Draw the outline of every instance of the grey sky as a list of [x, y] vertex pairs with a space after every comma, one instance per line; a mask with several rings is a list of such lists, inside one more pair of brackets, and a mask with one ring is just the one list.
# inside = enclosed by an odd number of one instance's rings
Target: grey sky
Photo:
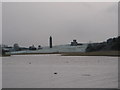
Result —
[[77, 39], [78, 42], [87, 42], [91, 41], [96, 42], [103, 41], [109, 38], [110, 37], [114, 37], [118, 35], [118, 4], [113, 2], [109, 3], [105, 2], [101, 3], [90, 2], [92, 3], [84, 2], [85, 3], [80, 2], [72, 3], [74, 2], [69, 3], [61, 2], [52, 3], [54, 2], [49, 2], [29, 3], [31, 2], [26, 3], [22, 3], [18, 2], [20, 3], [3, 3], [2, 9], [2, 13], [3, 35], [3, 44], [14, 45], [12, 44], [17, 43], [21, 46], [38, 45], [47, 46], [48, 44], [48, 39], [50, 35], [53, 37], [53, 45], [66, 44], [70, 43], [73, 39]]

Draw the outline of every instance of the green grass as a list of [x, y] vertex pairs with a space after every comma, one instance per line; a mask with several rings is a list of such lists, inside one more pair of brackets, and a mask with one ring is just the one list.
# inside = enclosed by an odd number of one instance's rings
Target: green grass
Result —
[[51, 53], [21, 53], [11, 54], [14, 55], [33, 55], [46, 54], [61, 54], [58, 52], [55, 52]]
[[0, 55], [0, 57], [7, 57], [12, 55]]
[[[13, 54], [16, 55], [33, 55], [46, 54], [61, 54], [61, 56], [120, 56], [120, 51], [98, 51], [94, 52], [60, 52], [46, 53], [27, 53]], [[9, 55], [3, 55], [2, 57], [11, 56]]]
[[120, 51], [98, 51], [100, 52], [96, 51], [98, 52], [87, 52], [81, 53], [83, 52], [79, 53], [63, 53], [60, 55], [65, 56], [120, 56]]

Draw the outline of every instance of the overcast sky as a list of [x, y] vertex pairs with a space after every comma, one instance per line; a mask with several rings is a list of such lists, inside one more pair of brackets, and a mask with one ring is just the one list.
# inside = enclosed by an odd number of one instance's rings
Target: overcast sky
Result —
[[103, 41], [111, 37], [116, 37], [118, 34], [118, 3], [109, 2], [97, 3], [93, 2], [87, 3], [89, 2], [77, 2], [75, 3], [71, 2], [64, 3], [66, 2], [55, 2], [57, 3], [51, 2], [38, 2], [40, 3], [34, 2], [36, 3], [31, 2], [25, 3], [20, 2], [18, 3], [3, 3], [2, 6], [2, 23], [3, 33], [2, 31], [3, 39], [3, 44], [14, 45], [12, 44], [17, 43], [21, 46], [25, 46], [36, 45], [48, 46], [48, 40], [49, 36], [53, 36], [53, 45], [68, 44], [74, 39], [77, 39], [78, 42], [87, 42], [91, 41], [94, 42], [98, 42]]

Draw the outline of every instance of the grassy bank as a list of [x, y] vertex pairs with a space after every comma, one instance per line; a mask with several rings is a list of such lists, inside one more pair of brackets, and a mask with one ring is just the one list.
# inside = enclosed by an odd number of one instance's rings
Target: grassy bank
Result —
[[52, 53], [21, 53], [11, 54], [14, 55], [33, 55], [46, 54], [62, 54], [58, 52], [54, 52]]
[[7, 57], [12, 55], [0, 55], [0, 57]]
[[77, 53], [63, 53], [60, 55], [65, 56], [120, 56], [120, 51], [98, 51], [100, 52], [96, 51], [98, 52], [91, 52]]
[[[120, 56], [120, 51], [99, 51], [95, 52], [60, 52], [46, 53], [24, 53], [12, 54], [15, 55], [33, 55], [46, 54], [61, 54], [61, 56]], [[9, 56], [11, 55], [4, 55], [1, 57]]]

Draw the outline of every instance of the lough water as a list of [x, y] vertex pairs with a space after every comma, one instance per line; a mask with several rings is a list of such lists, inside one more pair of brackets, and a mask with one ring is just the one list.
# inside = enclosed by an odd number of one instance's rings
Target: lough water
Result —
[[2, 63], [3, 68], [2, 69], [2, 79], [3, 79], [2, 83], [2, 87], [5, 88], [117, 88], [118, 86], [118, 58], [116, 57], [106, 57], [98, 56], [100, 57], [94, 56], [70, 56], [50, 55], [15, 55], [17, 56], [5, 57], [3, 58]]

